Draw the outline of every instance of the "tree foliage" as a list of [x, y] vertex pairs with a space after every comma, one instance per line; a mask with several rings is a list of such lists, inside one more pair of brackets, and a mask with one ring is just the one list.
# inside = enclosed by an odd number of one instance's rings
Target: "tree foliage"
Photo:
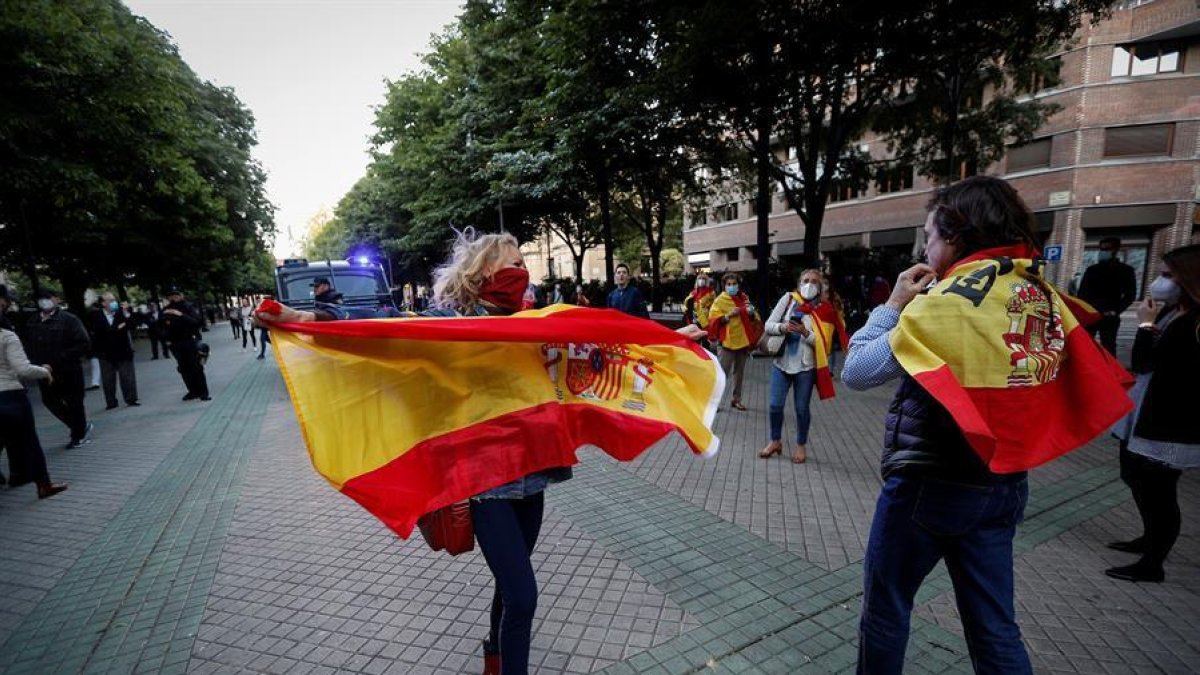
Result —
[[235, 284], [261, 281], [265, 248], [273, 234], [272, 208], [263, 195], [264, 173], [249, 153], [255, 142], [253, 117], [232, 92], [202, 81], [185, 65], [166, 36], [115, 0], [80, 0], [76, 2], [5, 3], [0, 11], [0, 263], [21, 267], [30, 278], [51, 277], [60, 280], [69, 298], [77, 301], [88, 284], [156, 286], [173, 282], [195, 289], [233, 289]]

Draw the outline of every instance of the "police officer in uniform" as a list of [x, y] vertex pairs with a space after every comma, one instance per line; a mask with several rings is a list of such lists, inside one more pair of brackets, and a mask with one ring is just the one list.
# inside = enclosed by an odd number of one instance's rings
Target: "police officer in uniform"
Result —
[[199, 349], [200, 331], [203, 321], [198, 311], [185, 299], [181, 290], [173, 287], [167, 291], [168, 306], [162, 310], [160, 322], [162, 332], [174, 353], [178, 366], [178, 371], [181, 375], [188, 392], [181, 400], [210, 400], [209, 392]]

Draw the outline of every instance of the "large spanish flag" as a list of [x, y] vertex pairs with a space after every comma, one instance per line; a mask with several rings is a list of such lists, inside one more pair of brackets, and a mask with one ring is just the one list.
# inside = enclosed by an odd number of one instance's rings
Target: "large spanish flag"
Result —
[[612, 310], [585, 309], [559, 305], [503, 317], [377, 319], [271, 325], [271, 339], [315, 468], [332, 484], [406, 538], [421, 515], [542, 469], [574, 465], [578, 447], [593, 444], [618, 460], [629, 460], [675, 430], [697, 455], [713, 455], [719, 444], [710, 429], [724, 385], [724, 375], [713, 356], [671, 329]]
[[1035, 467], [1081, 446], [1105, 430], [1133, 407], [1125, 391], [1134, 379], [1088, 335], [1073, 313], [1074, 306], [1041, 276], [1045, 263], [1028, 247], [1005, 247], [986, 250], [958, 262], [930, 292], [917, 297], [906, 307], [891, 338], [892, 349], [901, 366], [949, 411], [976, 452], [993, 473], [1011, 473]]

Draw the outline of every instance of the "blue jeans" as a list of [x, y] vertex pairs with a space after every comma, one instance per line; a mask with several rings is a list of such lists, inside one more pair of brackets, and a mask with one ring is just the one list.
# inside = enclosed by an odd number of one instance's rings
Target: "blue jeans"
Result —
[[781, 441], [784, 412], [784, 406], [789, 388], [794, 387], [793, 399], [797, 421], [796, 443], [806, 445], [811, 422], [810, 403], [816, 375], [816, 370], [802, 371], [796, 374], [788, 374], [773, 365], [771, 369], [769, 396], [769, 409], [770, 441]]
[[861, 621], [858, 673], [902, 673], [914, 598], [924, 579], [943, 557], [951, 578], [967, 644], [975, 672], [1014, 675], [1033, 673], [1015, 620], [1012, 542], [1017, 524], [1022, 520], [1029, 490], [1025, 479], [1019, 478], [992, 486], [980, 486], [892, 474], [885, 480], [877, 505], [864, 562], [864, 595]]
[[527, 673], [533, 619], [536, 608], [537, 588], [530, 557], [541, 527], [544, 507], [544, 492], [518, 499], [471, 499], [470, 506], [475, 537], [496, 582], [491, 611], [491, 630], [484, 653], [500, 652], [502, 675], [523, 675]]

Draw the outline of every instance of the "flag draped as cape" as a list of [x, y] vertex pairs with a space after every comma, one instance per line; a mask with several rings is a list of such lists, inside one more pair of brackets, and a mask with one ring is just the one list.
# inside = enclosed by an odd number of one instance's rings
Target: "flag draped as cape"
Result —
[[579, 446], [593, 444], [618, 460], [629, 460], [675, 430], [697, 455], [713, 455], [720, 444], [710, 429], [724, 386], [724, 375], [713, 356], [668, 328], [612, 310], [585, 309], [559, 305], [509, 316], [355, 320], [271, 325], [273, 349], [287, 384], [313, 464], [328, 481], [406, 538], [421, 515], [542, 469], [575, 465]]
[[791, 296], [799, 310], [810, 315], [816, 335], [813, 346], [815, 359], [816, 387], [820, 399], [825, 400], [835, 397], [836, 393], [829, 365], [836, 334], [844, 354], [849, 351], [848, 337], [842, 316], [831, 303], [827, 302], [814, 306], [803, 299], [799, 293], [792, 291]]
[[957, 263], [929, 293], [917, 297], [905, 308], [890, 342], [900, 365], [948, 410], [977, 454], [993, 473], [1011, 473], [1035, 467], [1077, 448], [1104, 431], [1133, 407], [1124, 390], [1133, 382], [1128, 373], [1095, 343], [1072, 312], [1076, 305], [1041, 278], [1044, 262], [1028, 247], [1005, 247], [982, 251]]

